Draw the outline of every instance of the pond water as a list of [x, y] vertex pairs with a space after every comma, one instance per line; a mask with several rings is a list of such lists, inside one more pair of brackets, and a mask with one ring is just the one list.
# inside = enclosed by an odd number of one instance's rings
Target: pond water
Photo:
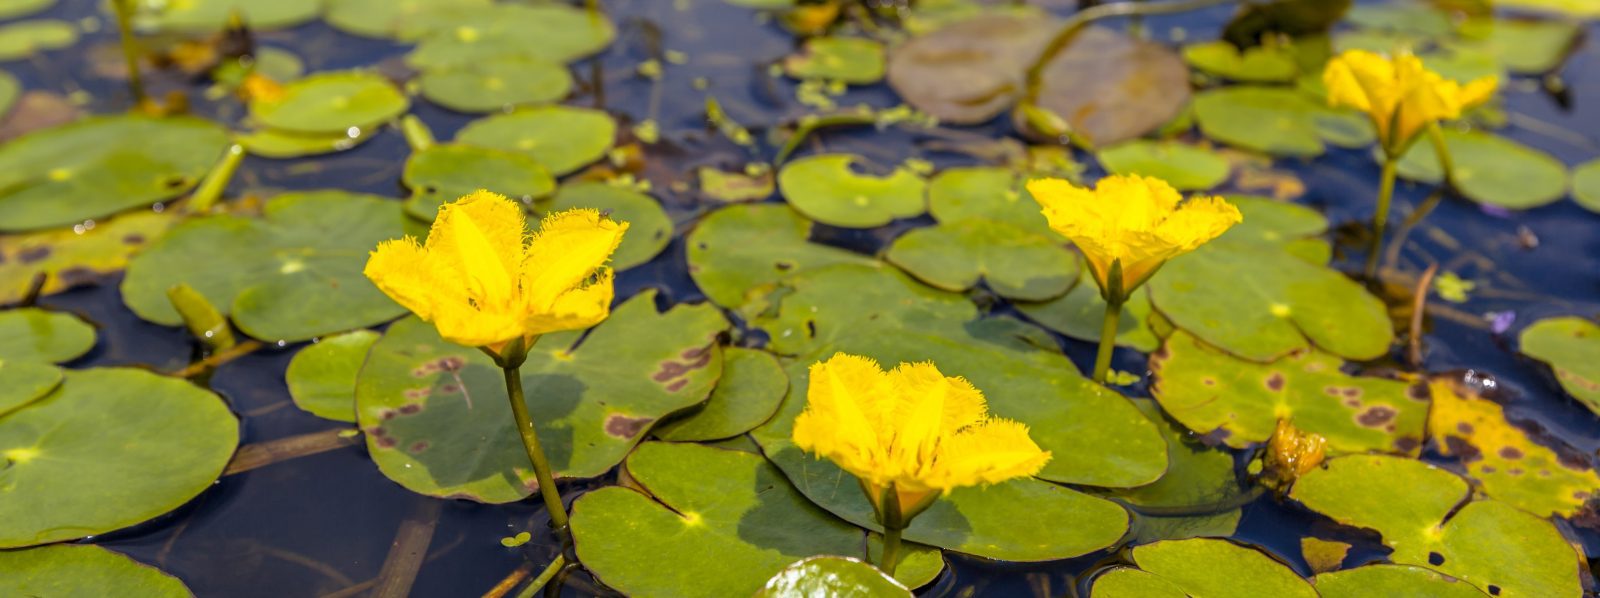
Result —
[[[153, 520], [86, 540], [170, 572], [199, 596], [365, 596], [397, 561], [391, 545], [424, 553], [409, 596], [483, 595], [516, 572], [536, 572], [557, 553], [536, 498], [498, 505], [427, 497], [400, 486], [378, 469], [360, 436], [335, 441], [342, 446], [224, 476], [192, 501]], [[796, 100], [798, 82], [771, 69], [798, 49], [796, 38], [763, 11], [716, 0], [603, 0], [604, 11], [616, 26], [616, 40], [598, 54], [569, 65], [577, 83], [563, 103], [602, 109], [620, 120], [623, 138], [632, 141], [631, 125], [655, 121], [662, 141], [643, 145], [642, 166], [635, 169], [677, 229], [659, 256], [616, 274], [617, 301], [654, 288], [658, 308], [708, 300], [691, 276], [687, 234], [707, 214], [726, 205], [696, 190], [694, 170], [705, 165], [732, 171], [773, 158], [775, 145], [739, 146], [707, 126], [705, 97], [715, 97], [733, 119], [760, 134], [816, 110]], [[1450, 195], [1407, 233], [1393, 268], [1395, 305], [1410, 303], [1409, 285], [1430, 263], [1477, 284], [1462, 303], [1431, 297], [1422, 364], [1415, 368], [1405, 359], [1404, 310], [1397, 344], [1384, 357], [1345, 367], [1347, 371], [1448, 373], [1494, 391], [1510, 421], [1544, 434], [1586, 463], [1600, 450], [1600, 427], [1593, 413], [1563, 391], [1545, 364], [1518, 353], [1517, 332], [1547, 316], [1600, 316], [1600, 217], [1569, 198], [1529, 210], [1502, 210]], [[1571, 168], [1600, 156], [1600, 49], [1590, 42], [1600, 30], [1586, 22], [1578, 45], [1555, 76], [1564, 87], [1558, 98], [1532, 77], [1517, 77], [1503, 85], [1504, 137], [1546, 152]], [[1279, 157], [1268, 181], [1296, 203], [1317, 209], [1333, 224], [1333, 269], [1357, 274], [1365, 257], [1363, 225], [1371, 217], [1380, 169], [1368, 148], [1330, 147], [1316, 158]], [[331, 188], [402, 198], [409, 194], [400, 181], [411, 148], [399, 126], [385, 126], [348, 151], [290, 160], [246, 156], [225, 197], [232, 198]], [[137, 366], [163, 372], [181, 369], [198, 357], [188, 330], [144, 321], [126, 307], [119, 291], [122, 274], [111, 274], [97, 283], [39, 297], [38, 306], [80, 316], [98, 328], [98, 344], [65, 367]], [[264, 338], [267, 347], [227, 362], [197, 381], [221, 395], [241, 420], [242, 447], [310, 434], [324, 441], [350, 424], [319, 418], [294, 406], [284, 376], [291, 360], [307, 343]], [[123, 80], [96, 73], [119, 59], [115, 24], [98, 0], [63, 0], [29, 19], [98, 20], [99, 26], [72, 46], [4, 64], [28, 90], [83, 93], [89, 113], [119, 113], [132, 103]], [[808, 137], [794, 156], [850, 152], [881, 172], [910, 158], [926, 160], [936, 171], [985, 161], [943, 148], [1018, 135], [1008, 117], [968, 126], [827, 128]], [[1014, 564], [945, 551], [948, 568], [918, 594], [933, 596], [1088, 595], [1088, 580], [1080, 576], [1118, 554], [1103, 550], [1064, 560]], [[1347, 568], [1389, 555], [1377, 533], [1348, 527], [1267, 493], [1243, 506], [1233, 539], [1263, 548], [1306, 578], [1315, 572], [1302, 553], [1301, 539], [1311, 536], [1351, 543]], [[412, 44], [350, 35], [318, 20], [285, 29], [254, 31], [257, 44], [294, 53], [309, 72], [375, 66], [392, 77], [413, 75], [403, 61]], [[884, 253], [903, 232], [936, 223], [924, 214], [868, 229], [816, 225], [811, 240], [869, 256]], [[1234, 6], [1219, 6], [1141, 20], [1142, 32], [1160, 42], [1212, 39], [1234, 14]], [[146, 75], [152, 90], [184, 89], [193, 96], [193, 113], [234, 125], [246, 115], [238, 101], [201, 99], [207, 83], [190, 83], [169, 75]], [[458, 113], [414, 96], [409, 110], [443, 141], [483, 115]], [[889, 108], [903, 103], [889, 84], [851, 85], [834, 103]], [[1151, 397], [1146, 353], [1123, 348], [1115, 354], [1113, 369], [1138, 374], [1139, 381], [1118, 389], [1127, 396]], [[1396, 195], [1396, 223], [1428, 201], [1436, 186], [1401, 180]], [[1560, 529], [1588, 555], [1600, 550], [1592, 516], [1558, 520]], [[1013, 302], [981, 287], [970, 294], [991, 318], [1023, 318]], [[1085, 373], [1095, 358], [1095, 343], [1047, 333]], [[593, 480], [562, 483], [567, 500], [618, 480], [614, 470]], [[1105, 174], [1090, 154], [1078, 152], [1086, 182]], [[565, 595], [597, 593], [593, 579], [574, 576]], [[638, 75], [640, 63], [654, 59], [665, 63], [660, 80]], [[1035, 2], [1058, 16], [1072, 14], [1075, 2]], [[1506, 330], [1493, 331], [1490, 312], [1515, 314]], [[1254, 451], [1231, 451], [1241, 480]], [[499, 540], [532, 531], [532, 542], [510, 549]], [[758, 346], [768, 333], [753, 330], [740, 343]], [[1237, 177], [1217, 189], [1218, 194], [1243, 190]], [[1422, 458], [1455, 465], [1431, 446]], [[1127, 18], [1104, 23], [1123, 30]], [[1037, 525], [1021, 516], [1015, 526]]]

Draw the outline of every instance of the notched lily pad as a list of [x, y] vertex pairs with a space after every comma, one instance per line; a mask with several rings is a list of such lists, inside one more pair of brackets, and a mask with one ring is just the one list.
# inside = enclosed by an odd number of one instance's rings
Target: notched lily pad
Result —
[[654, 432], [657, 438], [670, 441], [703, 441], [727, 438], [742, 434], [760, 425], [771, 417], [788, 391], [787, 376], [774, 356], [762, 350], [728, 346], [724, 351], [723, 372], [716, 387], [705, 404], [657, 427]]
[[1093, 147], [1107, 146], [1136, 138], [1153, 131], [1179, 115], [1190, 99], [1190, 71], [1182, 58], [1164, 45], [1131, 37], [1104, 27], [1091, 26], [1077, 33], [1068, 45], [1048, 61], [1040, 75], [1040, 88], [1034, 98], [1038, 105], [1065, 120], [1073, 134]]
[[1288, 419], [1299, 429], [1326, 437], [1329, 450], [1334, 453], [1379, 451], [1415, 454], [1420, 448], [1427, 414], [1428, 392], [1425, 386], [1378, 378], [1349, 376], [1340, 371], [1342, 360], [1317, 350], [1293, 354], [1266, 365], [1238, 359], [1180, 330], [1169, 337], [1163, 349], [1152, 357], [1151, 368], [1156, 378], [1152, 392], [1167, 413], [1197, 433], [1210, 435], [1237, 449], [1268, 440], [1279, 419]]
[[[654, 309], [655, 292], [647, 290], [617, 307], [605, 322], [588, 332], [574, 331], [546, 335], [533, 348], [521, 370], [527, 403], [549, 460], [558, 477], [580, 478], [601, 475], [622, 460], [659, 419], [706, 401], [722, 370], [722, 351], [716, 340], [729, 325], [718, 310], [708, 305], [680, 305], [662, 314]], [[445, 342], [431, 325], [413, 317], [396, 322], [373, 347], [356, 383], [357, 417], [375, 461], [384, 474], [412, 491], [432, 496], [465, 498], [492, 503], [514, 502], [533, 493], [537, 483], [511, 418], [502, 372], [479, 350]]]
[[192, 592], [178, 579], [169, 574], [138, 562], [122, 554], [98, 546], [60, 544], [22, 550], [0, 551], [0, 569], [7, 573], [0, 577], [0, 595], [46, 598], [85, 596], [137, 596], [143, 598], [183, 598], [193, 596]]
[[355, 389], [358, 373], [366, 359], [369, 350], [381, 335], [371, 330], [358, 330], [322, 338], [318, 343], [305, 347], [291, 359], [285, 375], [291, 398], [299, 408], [320, 417], [337, 421], [355, 423]]
[[745, 304], [748, 293], [770, 287], [785, 276], [808, 269], [841, 263], [872, 264], [876, 262], [870, 258], [841, 249], [807, 242], [812, 224], [787, 206], [776, 204], [742, 204], [725, 207], [709, 214], [687, 236], [687, 257], [690, 274], [699, 288], [712, 301], [724, 307], [733, 308]]
[[253, 98], [249, 105], [251, 117], [264, 126], [302, 134], [331, 134], [352, 129], [365, 129], [396, 117], [405, 112], [409, 105], [408, 99], [393, 83], [375, 71], [351, 70], [315, 73], [305, 78], [285, 84], [280, 95]]
[[410, 156], [402, 173], [402, 182], [413, 191], [405, 203], [405, 212], [421, 220], [432, 221], [436, 216], [440, 205], [481, 189], [486, 189], [526, 203], [549, 195], [556, 189], [556, 181], [547, 169], [535, 159], [521, 153], [457, 143], [435, 144]]
[[861, 85], [874, 83], [883, 78], [885, 71], [885, 62], [883, 44], [867, 38], [834, 36], [808, 38], [801, 53], [786, 57], [783, 63], [785, 71], [789, 76], [800, 79], [821, 79]]
[[616, 133], [616, 123], [608, 114], [598, 110], [565, 106], [544, 106], [527, 108], [504, 114], [498, 114], [468, 123], [458, 134], [455, 141], [462, 144], [481, 146], [525, 154], [544, 165], [554, 176], [564, 175], [604, 156], [613, 144]]
[[1550, 365], [1558, 382], [1570, 394], [1595, 413], [1600, 414], [1600, 325], [1582, 318], [1569, 316], [1543, 319], [1524, 329], [1518, 338], [1521, 352]]
[[955, 221], [912, 230], [896, 239], [884, 258], [934, 287], [952, 291], [962, 291], [973, 288], [981, 278], [996, 293], [1004, 297], [1022, 300], [1040, 301], [1063, 295], [1077, 280], [1079, 265], [1077, 257], [1065, 248], [1061, 241], [1025, 230], [1004, 222], [982, 218], [966, 218]]
[[[1495, 134], [1477, 131], [1457, 131], [1445, 129], [1443, 135], [1454, 165], [1454, 182], [1463, 195], [1477, 202], [1512, 209], [1528, 209], [1552, 203], [1565, 195], [1568, 184], [1567, 169], [1561, 162], [1548, 154]], [[1432, 144], [1423, 139], [1412, 146], [1398, 164], [1400, 177], [1436, 185], [1443, 180], [1442, 169]]]
[[1174, 141], [1160, 141], [1134, 140], [1101, 150], [1096, 155], [1101, 164], [1112, 174], [1149, 176], [1163, 179], [1178, 190], [1207, 190], [1223, 183], [1230, 175], [1231, 165], [1226, 158], [1208, 149]]
[[471, 113], [499, 111], [511, 106], [552, 103], [561, 100], [571, 91], [573, 80], [565, 66], [559, 63], [536, 58], [514, 57], [502, 57], [460, 66], [427, 70], [419, 79], [420, 92], [429, 100], [452, 110]]
[[629, 223], [629, 228], [612, 258], [611, 266], [620, 271], [649, 262], [671, 242], [674, 230], [672, 221], [655, 198], [635, 190], [596, 181], [568, 183], [560, 189], [545, 207], [549, 212], [577, 208], [597, 209], [609, 214], [612, 219]]
[[59, 363], [69, 361], [86, 353], [94, 346], [96, 334], [94, 327], [70, 313], [52, 312], [37, 308], [20, 308], [0, 311], [0, 362], [26, 361], [40, 363]]
[[845, 154], [826, 154], [803, 158], [786, 164], [778, 174], [779, 188], [790, 205], [806, 216], [821, 223], [848, 228], [872, 228], [884, 225], [898, 218], [906, 218], [922, 214], [926, 207], [924, 178], [903, 166], [884, 176], [857, 173], [853, 167], [859, 157]]
[[376, 196], [334, 191], [284, 193], [267, 202], [262, 219], [231, 215], [204, 216], [186, 220], [131, 261], [121, 287], [124, 302], [143, 319], [173, 327], [182, 323], [165, 292], [179, 282], [190, 285], [235, 322], [242, 331], [258, 339], [296, 341], [380, 323], [401, 315], [405, 310], [382, 293], [361, 273], [367, 255], [380, 241], [402, 237], [406, 220], [397, 202]]
[[[1261, 551], [1218, 538], [1195, 538], [1183, 540], [1169, 540], [1135, 547], [1132, 551], [1132, 558], [1142, 572], [1155, 576], [1180, 591], [1178, 595], [1199, 596], [1261, 596], [1315, 598], [1319, 595], [1313, 587], [1287, 566]], [[1097, 598], [1140, 598], [1156, 594], [1147, 593], [1155, 587], [1166, 587], [1149, 580], [1138, 580], [1135, 575], [1124, 574], [1125, 578], [1100, 576], [1095, 581], [1091, 595]]]

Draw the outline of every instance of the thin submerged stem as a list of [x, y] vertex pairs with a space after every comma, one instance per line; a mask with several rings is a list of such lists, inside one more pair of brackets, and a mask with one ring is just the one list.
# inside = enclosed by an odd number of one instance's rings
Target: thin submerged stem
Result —
[[555, 484], [551, 470], [538, 438], [535, 426], [528, 412], [524, 397], [520, 373], [520, 365], [502, 366], [514, 419], [528, 457], [535, 471], [538, 483], [539, 490], [557, 534], [562, 543], [564, 552], [571, 544], [568, 521], [564, 506]]
[[882, 493], [880, 502], [883, 506], [881, 513], [884, 530], [883, 550], [880, 568], [886, 575], [893, 576], [897, 565], [901, 541], [901, 535], [905, 525], [898, 493], [895, 484], [891, 482]]
[[1093, 381], [1102, 382], [1107, 380], [1111, 358], [1115, 347], [1115, 341], [1118, 331], [1123, 302], [1120, 297], [1116, 297], [1112, 300], [1107, 301], [1097, 355], [1092, 376]]
[[1376, 276], [1389, 212], [1397, 173], [1398, 156], [1386, 156], [1382, 169], [1377, 207], [1373, 222], [1373, 235], [1367, 257], [1365, 274], [1368, 279], [1372, 279]]
[[133, 6], [131, 0], [111, 0], [114, 10], [121, 38], [122, 48], [128, 72], [129, 86], [137, 106], [144, 106], [147, 102], [147, 98], [139, 68], [139, 54], [133, 34], [131, 22]]

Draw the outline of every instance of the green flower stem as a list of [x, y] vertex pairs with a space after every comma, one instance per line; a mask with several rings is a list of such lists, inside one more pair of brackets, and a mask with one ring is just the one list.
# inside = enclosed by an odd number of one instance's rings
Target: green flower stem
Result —
[[1454, 163], [1447, 144], [1443, 136], [1443, 132], [1437, 122], [1433, 122], [1428, 125], [1426, 132], [1430, 143], [1434, 149], [1443, 173], [1443, 179], [1447, 187], [1453, 189], [1457, 186], [1454, 174]]
[[188, 213], [203, 213], [211, 209], [222, 196], [245, 155], [243, 147], [238, 144], [232, 144], [219, 161], [205, 176], [190, 197], [183, 209]]
[[562, 500], [557, 490], [551, 470], [538, 438], [535, 426], [528, 412], [524, 397], [520, 373], [520, 365], [502, 366], [511, 407], [516, 424], [528, 457], [535, 471], [540, 492], [558, 536], [562, 543], [564, 553], [571, 545], [571, 541], [567, 516]]
[[1383, 164], [1380, 182], [1380, 188], [1376, 211], [1373, 222], [1373, 234], [1366, 262], [1365, 273], [1367, 278], [1371, 279], [1376, 276], [1389, 212], [1397, 173], [1398, 156], [1387, 155]]
[[906, 526], [895, 484], [891, 482], [883, 492], [880, 501], [882, 505], [881, 522], [884, 528], [883, 552], [880, 568], [886, 575], [893, 576], [896, 568], [898, 559], [902, 532]]
[[1107, 300], [1097, 355], [1092, 375], [1092, 379], [1098, 383], [1107, 380], [1111, 359], [1115, 346], [1115, 342], [1120, 322], [1120, 317], [1124, 301], [1122, 297], [1114, 296]]
[[120, 33], [123, 52], [126, 62], [130, 89], [137, 105], [142, 105], [146, 103], [147, 99], [139, 68], [139, 57], [131, 25], [132, 0], [112, 0], [112, 5], [116, 14], [116, 19]]

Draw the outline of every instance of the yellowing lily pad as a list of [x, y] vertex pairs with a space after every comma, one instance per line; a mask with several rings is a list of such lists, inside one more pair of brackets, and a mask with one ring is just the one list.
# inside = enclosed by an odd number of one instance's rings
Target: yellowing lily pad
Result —
[[435, 144], [415, 153], [407, 160], [401, 181], [412, 190], [412, 195], [405, 203], [405, 211], [412, 216], [425, 221], [433, 221], [441, 205], [483, 188], [526, 203], [549, 195], [556, 189], [556, 181], [547, 169], [535, 159], [521, 153], [457, 143]]
[[706, 216], [687, 237], [687, 256], [690, 274], [701, 291], [712, 301], [724, 307], [737, 307], [745, 303], [748, 294], [773, 285], [785, 276], [808, 269], [841, 263], [872, 264], [875, 260], [845, 250], [807, 242], [812, 224], [787, 206], [774, 204], [739, 204], [722, 208]]
[[742, 434], [760, 425], [771, 417], [788, 391], [787, 376], [773, 354], [758, 350], [739, 347], [729, 347], [724, 350], [723, 372], [708, 401], [700, 407], [662, 424], [655, 429], [656, 438], [671, 441], [702, 441], [728, 438]]
[[[705, 401], [722, 370], [722, 351], [716, 340], [728, 324], [719, 311], [707, 305], [681, 305], [661, 314], [654, 309], [655, 292], [644, 292], [616, 307], [609, 319], [588, 333], [573, 331], [546, 335], [534, 346], [521, 370], [526, 399], [550, 463], [559, 478], [598, 477], [621, 461], [659, 419]], [[479, 350], [445, 342], [431, 325], [413, 317], [396, 322], [373, 347], [355, 385], [357, 417], [375, 461], [384, 474], [412, 491], [432, 496], [465, 498], [492, 503], [512, 502], [531, 495], [537, 483], [511, 418], [502, 372]]]
[[468, 7], [489, 6], [493, 0], [326, 0], [324, 19], [333, 27], [345, 32], [366, 37], [385, 38], [395, 37], [402, 22], [409, 19], [424, 18], [436, 11], [449, 10], [458, 10]]
[[17, 22], [0, 27], [0, 61], [18, 60], [49, 50], [54, 50], [69, 47], [76, 43], [79, 38], [78, 29], [68, 22], [54, 19], [42, 19]]
[[190, 117], [154, 118], [130, 115], [95, 117], [25, 135], [0, 146], [0, 212], [7, 214], [0, 222], [0, 231], [21, 231], [75, 224], [177, 197], [192, 189], [222, 154], [228, 138], [224, 129], [210, 122]]
[[140, 211], [127, 213], [97, 222], [94, 228], [77, 232], [72, 229], [53, 229], [10, 235], [0, 234], [0, 303], [11, 303], [23, 298], [38, 274], [46, 276], [40, 294], [48, 295], [93, 282], [106, 273], [121, 270], [125, 265], [129, 255], [162, 235], [176, 221], [177, 211]]
[[[1188, 596], [1268, 596], [1288, 598], [1317, 598], [1318, 592], [1290, 568], [1259, 550], [1218, 538], [1196, 538], [1181, 540], [1170, 540], [1134, 547], [1131, 557], [1141, 571], [1161, 579]], [[1092, 593], [1095, 598], [1139, 598], [1150, 595], [1143, 592], [1155, 582], [1141, 580], [1132, 584], [1132, 578], [1107, 580], [1103, 576], [1096, 579]]]
[[529, 107], [510, 113], [493, 115], [467, 124], [456, 136], [457, 143], [487, 147], [525, 154], [544, 165], [554, 176], [564, 175], [604, 156], [612, 146], [616, 133], [616, 122], [602, 111], [564, 106]]
[[1179, 55], [1165, 45], [1129, 36], [1104, 27], [1090, 26], [1077, 33], [1069, 44], [1047, 62], [1040, 74], [1039, 90], [1032, 98], [1038, 106], [1065, 120], [1072, 134], [1092, 147], [1103, 147], [1134, 139], [1154, 131], [1180, 114], [1190, 99], [1190, 70]]
[[281, 95], [253, 98], [249, 105], [251, 117], [264, 126], [301, 134], [330, 134], [353, 129], [365, 129], [399, 116], [408, 108], [409, 102], [403, 93], [383, 75], [373, 71], [350, 70], [315, 73], [307, 77], [284, 85]]
[[1575, 167], [1572, 172], [1572, 196], [1579, 205], [1593, 212], [1600, 212], [1600, 160], [1594, 160]]
[[1207, 344], [1180, 330], [1172, 335], [1150, 362], [1156, 380], [1151, 392], [1169, 415], [1198, 433], [1212, 435], [1230, 446], [1240, 449], [1269, 439], [1279, 419], [1288, 419], [1299, 429], [1326, 437], [1330, 453], [1379, 451], [1415, 454], [1420, 447], [1427, 414], [1427, 389], [1388, 379], [1349, 376], [1340, 371], [1341, 359], [1318, 351], [1299, 352], [1267, 364], [1244, 361]]
[[966, 218], [934, 226], [915, 229], [897, 238], [885, 256], [887, 260], [936, 288], [953, 291], [972, 289], [982, 278], [995, 293], [1008, 298], [1037, 301], [1050, 299], [1066, 292], [1076, 282], [1079, 266], [1077, 257], [1066, 249], [1060, 240], [1037, 234], [1004, 222], [982, 218]]
[[1486, 593], [1504, 598], [1579, 596], [1582, 592], [1581, 577], [1587, 569], [1576, 551], [1550, 522], [1496, 500], [1470, 500], [1470, 486], [1456, 475], [1425, 463], [1399, 457], [1372, 455], [1351, 455], [1329, 460], [1324, 467], [1304, 474], [1289, 495], [1309, 508], [1342, 524], [1375, 530], [1393, 551], [1389, 559], [1398, 564], [1426, 567], [1470, 583]]
[[175, 32], [199, 32], [222, 30], [235, 13], [241, 16], [245, 24], [254, 30], [280, 29], [294, 26], [314, 19], [322, 9], [321, 0], [187, 0], [180, 2], [161, 0], [134, 0], [137, 28]]
[[[580, 560], [605, 584], [630, 595], [743, 596], [758, 592], [772, 576], [796, 561], [820, 554], [864, 556], [868, 544], [861, 530], [833, 517], [806, 501], [772, 465], [756, 454], [697, 445], [652, 442], [641, 445], [626, 461], [627, 474], [647, 494], [621, 487], [608, 487], [585, 494], [572, 505], [572, 529]], [[929, 550], [910, 550], [899, 569], [902, 582], [913, 587], [932, 579], [942, 566], [933, 552], [934, 567], [929, 567]]]
[[238, 443], [238, 422], [216, 395], [183, 381], [141, 370], [116, 368], [69, 371], [60, 387], [48, 395], [0, 419], [0, 547], [10, 548], [77, 539], [134, 525], [175, 509], [209, 487], [220, 475]]
[[44, 11], [55, 4], [57, 0], [6, 0], [0, 3], [0, 19], [9, 19], [21, 17]]
[[1112, 174], [1149, 176], [1163, 179], [1179, 190], [1207, 190], [1223, 183], [1230, 175], [1231, 165], [1226, 158], [1208, 149], [1174, 141], [1159, 141], [1135, 140], [1100, 150], [1096, 155], [1101, 164]]
[[[1566, 168], [1562, 163], [1546, 153], [1494, 134], [1476, 131], [1463, 132], [1446, 129], [1443, 135], [1454, 164], [1454, 182], [1463, 195], [1477, 202], [1512, 209], [1528, 209], [1557, 201], [1565, 195], [1568, 183]], [[1413, 145], [1399, 163], [1398, 174], [1407, 179], [1436, 184], [1443, 180], [1442, 171], [1432, 144], [1424, 140]]]
[[893, 578], [886, 575], [875, 566], [854, 558], [831, 556], [819, 556], [798, 561], [776, 574], [754, 595], [758, 598], [807, 598], [817, 596], [854, 597], [912, 597], [910, 590]]
[[978, 15], [913, 38], [890, 51], [887, 73], [890, 86], [910, 105], [945, 122], [956, 124], [976, 124], [990, 120], [1012, 105], [1024, 93], [1025, 71], [1059, 28], [1059, 21], [1049, 16]]
[[491, 59], [466, 65], [428, 70], [418, 79], [422, 94], [431, 101], [458, 112], [495, 112], [512, 106], [558, 102], [570, 92], [574, 81], [565, 66], [560, 63], [536, 58], [504, 57]]
[[73, 315], [67, 313], [51, 312], [36, 308], [20, 308], [0, 312], [0, 362], [30, 361], [40, 363], [58, 363], [72, 360], [86, 353], [94, 346], [96, 333], [92, 326]]
[[575, 208], [597, 209], [610, 214], [611, 219], [629, 223], [629, 228], [612, 258], [611, 266], [620, 271], [648, 262], [663, 251], [672, 239], [674, 227], [672, 222], [658, 201], [650, 196], [632, 189], [596, 181], [582, 181], [563, 186], [544, 208], [551, 212]]
[[1537, 10], [1562, 14], [1584, 19], [1600, 18], [1600, 7], [1593, 4], [1586, 0], [1500, 0], [1504, 6]]
[[525, 57], [565, 63], [597, 53], [611, 43], [617, 31], [603, 11], [595, 12], [560, 4], [499, 4], [434, 11], [406, 20], [401, 29], [401, 37], [420, 36], [416, 49], [406, 56], [407, 64], [423, 70], [469, 65], [503, 57]]
[[1550, 364], [1557, 380], [1564, 389], [1592, 411], [1600, 415], [1600, 325], [1585, 319], [1571, 316], [1546, 319], [1536, 322], [1523, 330], [1518, 339], [1522, 353]]
[[402, 237], [406, 220], [397, 202], [380, 197], [336, 191], [318, 191], [281, 194], [267, 203], [261, 220], [230, 214], [187, 219], [131, 261], [121, 287], [124, 302], [143, 319], [172, 327], [182, 321], [166, 296], [167, 289], [180, 282], [187, 283], [232, 319], [241, 330], [257, 339], [294, 341], [377, 324], [397, 317], [406, 311], [376, 288], [361, 273], [368, 254], [380, 241]]
[[802, 79], [821, 79], [845, 82], [851, 84], [871, 84], [883, 79], [885, 71], [884, 45], [874, 40], [857, 37], [830, 36], [809, 38], [805, 43], [801, 53], [786, 57], [783, 64], [786, 73], [792, 77]]
[[1254, 83], [1291, 82], [1299, 74], [1299, 68], [1292, 53], [1281, 47], [1273, 45], [1259, 45], [1242, 50], [1227, 41], [1217, 40], [1187, 45], [1182, 50], [1183, 57], [1188, 64], [1205, 72], [1235, 81]]
[[882, 177], [857, 173], [852, 169], [859, 157], [845, 154], [825, 154], [792, 161], [784, 166], [778, 176], [779, 187], [789, 204], [806, 216], [821, 223], [850, 228], [871, 228], [887, 224], [896, 218], [906, 218], [922, 214], [926, 207], [925, 193], [926, 182], [909, 168], [901, 167]]
[[299, 408], [323, 418], [346, 422], [355, 422], [355, 389], [357, 377], [371, 347], [381, 335], [371, 330], [357, 330], [323, 338], [318, 342], [303, 349], [291, 360], [285, 375], [291, 398]]
[[1316, 589], [1323, 598], [1362, 598], [1370, 596], [1412, 596], [1430, 598], [1483, 598], [1489, 595], [1470, 584], [1422, 567], [1379, 563], [1350, 569], [1319, 574], [1313, 580]]
[[184, 598], [194, 596], [177, 578], [118, 553], [98, 546], [60, 544], [20, 550], [0, 551], [0, 571], [6, 571], [0, 578], [0, 595], [45, 598], [64, 598], [76, 596], [136, 596], [142, 598]]

